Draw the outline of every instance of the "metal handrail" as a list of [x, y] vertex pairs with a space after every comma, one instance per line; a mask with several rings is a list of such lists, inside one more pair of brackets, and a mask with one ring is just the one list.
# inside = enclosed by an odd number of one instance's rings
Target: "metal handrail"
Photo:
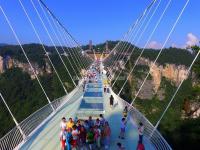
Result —
[[172, 150], [171, 146], [168, 143], [163, 137], [158, 130], [154, 130], [154, 127], [145, 116], [134, 107], [131, 105], [126, 101], [121, 98], [111, 90], [111, 87], [110, 90], [113, 96], [118, 102], [122, 106], [124, 107], [127, 106], [130, 108], [129, 113], [129, 115], [134, 122], [135, 122], [138, 127], [139, 125], [139, 123], [142, 122], [144, 126], [144, 135], [151, 143], [154, 147], [155, 149], [160, 150]]
[[36, 130], [50, 118], [56, 113], [52, 110], [51, 104], [55, 109], [55, 111], [61, 110], [60, 109], [61, 107], [66, 104], [73, 95], [79, 90], [81, 86], [77, 86], [76, 88], [67, 95], [60, 98], [56, 99], [49, 104], [46, 105], [39, 109], [22, 121], [19, 125], [23, 131], [26, 137], [26, 139], [24, 140], [22, 135], [19, 130], [16, 126], [0, 139], [0, 150], [9, 150], [18, 149], [18, 147], [24, 143], [31, 135], [35, 133]]
[[[140, 113], [136, 108], [132, 106], [127, 102], [118, 96], [110, 89], [111, 93], [113, 94], [114, 98], [118, 100], [118, 104], [119, 102], [123, 107], [128, 106], [130, 107], [130, 111], [129, 115], [134, 122], [138, 125], [140, 121], [141, 122], [143, 123], [145, 128], [144, 132], [144, 136], [149, 140], [154, 148], [160, 150], [169, 150], [173, 149], [170, 146], [162, 136], [156, 129], [152, 135], [152, 131], [154, 130], [154, 126], [145, 118], [145, 116]], [[19, 124], [22, 129], [24, 132], [27, 138], [33, 134], [34, 134], [37, 129], [50, 118], [55, 114], [52, 109], [49, 103], [32, 114], [24, 120]], [[23, 139], [23, 137], [17, 127], [15, 127], [3, 137], [0, 140], [0, 150], [10, 150], [17, 149], [18, 146], [25, 142]], [[72, 97], [80, 88], [80, 86], [79, 86], [71, 92], [66, 96], [57, 99], [52, 102], [53, 107], [58, 111], [63, 105], [67, 103], [71, 96]]]

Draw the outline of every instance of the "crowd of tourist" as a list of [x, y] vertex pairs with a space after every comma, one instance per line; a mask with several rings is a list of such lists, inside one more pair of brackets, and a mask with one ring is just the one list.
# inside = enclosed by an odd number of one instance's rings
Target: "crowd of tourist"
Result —
[[[60, 125], [61, 130], [60, 134], [61, 150], [70, 150], [74, 149], [85, 150], [95, 150], [102, 149], [106, 150], [110, 148], [111, 129], [108, 122], [101, 113], [99, 117], [94, 120], [91, 116], [86, 120], [80, 120], [77, 118], [74, 119], [70, 118], [67, 121], [65, 117], [63, 117], [61, 122]], [[99, 67], [93, 66], [93, 70], [88, 71], [85, 75], [84, 81], [83, 84], [83, 91], [85, 91], [86, 85], [89, 82], [97, 82], [97, 74], [100, 74], [101, 72]], [[123, 116], [121, 120], [120, 126], [119, 139], [121, 140], [125, 140], [125, 136], [128, 117], [128, 108], [126, 105], [121, 116]], [[136, 148], [136, 150], [145, 150], [143, 143], [143, 137], [144, 127], [142, 123], [139, 123], [138, 130], [139, 139], [138, 144]], [[116, 150], [125, 150], [126, 148], [120, 142], [116, 142]], [[115, 106], [115, 101], [113, 95], [111, 95], [109, 99], [110, 101], [110, 105], [111, 109]], [[106, 93], [110, 93], [109, 88], [105, 86], [104, 88], [104, 92]], [[135, 149], [134, 146], [133, 149]]]
[[[87, 150], [105, 149], [105, 150], [109, 149], [110, 145], [111, 129], [109, 125], [108, 120], [107, 122], [101, 113], [98, 119], [93, 120], [91, 116], [86, 120], [78, 120], [78, 118], [73, 119], [69, 117], [68, 122], [64, 116], [61, 121], [60, 126], [61, 130], [60, 135], [61, 146], [61, 150], [70, 150], [74, 149]], [[119, 138], [123, 140], [125, 139], [126, 126], [127, 122], [127, 112], [126, 114], [127, 107], [125, 107], [123, 113], [124, 117], [121, 120]], [[145, 150], [143, 143], [143, 137], [144, 127], [142, 123], [139, 123], [138, 131], [139, 137], [139, 138], [138, 144], [136, 150]], [[115, 145], [117, 146], [116, 150], [125, 150], [125, 147], [119, 142]]]
[[109, 149], [110, 142], [111, 130], [109, 126], [109, 124], [104, 118], [102, 114], [95, 120], [93, 120], [92, 117], [89, 117], [88, 120], [78, 120], [70, 118], [69, 118], [68, 122], [63, 116], [60, 126], [61, 128], [60, 138], [61, 144], [61, 149], [64, 150], [78, 149], [82, 150], [87, 149], [91, 150], [94, 149], [99, 149], [103, 148], [105, 149]]

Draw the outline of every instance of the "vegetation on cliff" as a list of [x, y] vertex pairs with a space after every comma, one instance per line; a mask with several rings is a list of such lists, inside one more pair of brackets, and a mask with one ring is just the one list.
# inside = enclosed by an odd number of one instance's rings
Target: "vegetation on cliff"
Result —
[[[198, 148], [200, 139], [199, 135], [200, 133], [200, 129], [198, 125], [200, 122], [200, 118], [194, 119], [184, 119], [182, 118], [185, 107], [189, 108], [189, 104], [195, 101], [200, 103], [200, 68], [199, 70], [200, 62], [200, 57], [198, 59], [193, 67], [192, 72], [187, 80], [185, 80], [182, 86], [166, 114], [162, 120], [159, 126], [159, 130], [171, 145], [173, 149], [180, 149], [184, 150], [194, 148]], [[153, 98], [149, 100], [137, 98], [134, 103], [134, 106], [140, 111], [155, 125], [168, 103], [177, 88], [174, 83], [170, 81], [165, 78], [162, 78], [160, 89], [164, 90], [164, 99], [159, 101], [157, 93], [151, 93], [154, 94]], [[194, 47], [192, 53], [186, 50], [174, 48], [169, 48], [164, 50], [157, 62], [160, 65], [171, 64], [189, 66], [193, 59], [196, 53], [199, 49], [198, 47]], [[134, 81], [144, 79], [146, 73], [149, 69], [148, 66], [138, 65], [134, 70], [131, 76], [129, 81], [126, 85], [120, 96], [129, 102], [134, 98], [134, 94], [137, 89], [137, 84], [139, 84]], [[140, 51], [138, 48], [134, 52], [126, 66], [125, 70], [123, 70], [123, 76], [126, 74], [127, 75], [139, 55]], [[148, 49], [144, 51], [142, 57], [147, 59], [153, 62], [159, 51], [157, 50]], [[118, 92], [123, 85], [124, 81], [117, 81], [114, 87], [115, 92]], [[185, 104], [185, 100], [190, 101]], [[128, 76], [123, 77], [125, 78]]]

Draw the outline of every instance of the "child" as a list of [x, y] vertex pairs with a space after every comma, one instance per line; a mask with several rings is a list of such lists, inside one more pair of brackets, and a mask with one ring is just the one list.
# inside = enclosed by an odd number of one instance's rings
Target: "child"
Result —
[[87, 134], [86, 139], [89, 146], [89, 149], [92, 150], [93, 145], [94, 141], [94, 135], [92, 127], [90, 127], [90, 129], [88, 133]]
[[75, 124], [72, 128], [72, 134], [73, 140], [72, 144], [73, 148], [76, 148], [78, 144], [78, 139], [79, 133], [77, 128]]
[[96, 125], [94, 129], [94, 140], [95, 138], [97, 148], [100, 148], [101, 144], [100, 145], [101, 135], [101, 129], [100, 131], [99, 126]]
[[120, 134], [119, 138], [124, 139], [125, 137], [125, 133], [126, 123], [127, 123], [125, 118], [122, 118], [121, 122], [120, 133]]

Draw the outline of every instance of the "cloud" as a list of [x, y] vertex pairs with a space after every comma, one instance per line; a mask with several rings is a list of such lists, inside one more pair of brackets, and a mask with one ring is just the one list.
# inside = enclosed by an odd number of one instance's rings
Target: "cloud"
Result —
[[156, 49], [161, 49], [162, 45], [162, 44], [156, 41], [152, 41], [148, 44], [147, 48]]
[[198, 40], [197, 36], [193, 35], [195, 34], [189, 33], [188, 32], [187, 37], [186, 47], [190, 47], [198, 44], [199, 42], [199, 38]]

